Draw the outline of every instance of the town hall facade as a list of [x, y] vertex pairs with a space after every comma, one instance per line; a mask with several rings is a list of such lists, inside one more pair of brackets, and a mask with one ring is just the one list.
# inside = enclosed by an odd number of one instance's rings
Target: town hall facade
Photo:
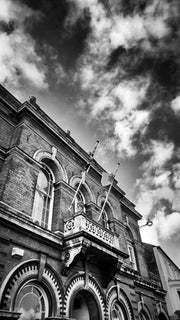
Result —
[[[145, 257], [145, 248], [141, 240], [138, 223], [142, 216], [136, 211], [134, 204], [130, 202], [115, 180], [102, 214], [101, 209], [105, 200], [108, 188], [101, 185], [103, 169], [96, 161], [75, 142], [69, 131], [65, 132], [39, 107], [34, 96], [22, 104], [4, 87], [0, 85], [0, 319], [56, 319], [99, 320], [132, 320], [136, 319], [149, 320], [168, 320], [168, 316], [165, 301], [166, 292], [162, 288], [160, 280], [156, 275], [149, 271]], [[83, 181], [82, 174], [89, 163], [89, 169]], [[78, 192], [76, 192], [81, 180], [81, 185]]]

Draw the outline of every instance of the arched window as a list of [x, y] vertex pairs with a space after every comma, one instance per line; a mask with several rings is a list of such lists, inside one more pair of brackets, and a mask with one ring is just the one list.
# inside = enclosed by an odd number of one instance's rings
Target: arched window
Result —
[[107, 221], [109, 221], [107, 212], [106, 211], [105, 209], [102, 214], [102, 223], [103, 227], [107, 228], [108, 230], [109, 228], [109, 222]]
[[[74, 208], [75, 212], [81, 211], [85, 212], [85, 206], [86, 202], [85, 197], [81, 189], [79, 190], [74, 202]], [[78, 185], [76, 185], [75, 187], [77, 190]]]
[[22, 313], [21, 317], [23, 318], [34, 319], [42, 319], [42, 320], [49, 316], [50, 308], [49, 300], [47, 295], [43, 288], [38, 284], [34, 282], [29, 282], [24, 285], [18, 293], [16, 298], [15, 305], [15, 311], [18, 312]]
[[[110, 218], [112, 214], [111, 209], [108, 203], [106, 203], [103, 211], [101, 215], [100, 223], [101, 223], [104, 228], [110, 229], [109, 222]], [[104, 204], [104, 200], [100, 202], [100, 204], [101, 210], [103, 208]]]
[[124, 308], [122, 308], [122, 307], [117, 301], [113, 303], [111, 310], [111, 319], [114, 320], [127, 320], [127, 316], [124, 310]]
[[86, 290], [80, 290], [80, 291], [76, 293], [75, 297], [73, 299], [71, 307], [70, 314], [73, 319], [84, 320], [88, 320], [95, 319], [99, 320], [100, 319], [99, 315], [98, 306], [92, 294]]
[[43, 162], [42, 167], [42, 168], [38, 175], [35, 194], [33, 210], [33, 215], [32, 213], [33, 221], [34, 221], [40, 225], [45, 228], [51, 229], [52, 211], [53, 207], [54, 191], [53, 183], [54, 185], [54, 176], [50, 168], [44, 163]]

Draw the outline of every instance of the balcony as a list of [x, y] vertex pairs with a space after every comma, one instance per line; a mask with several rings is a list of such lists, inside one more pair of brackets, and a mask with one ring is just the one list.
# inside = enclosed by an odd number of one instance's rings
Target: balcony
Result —
[[123, 239], [122, 235], [118, 235], [110, 230], [103, 227], [98, 223], [87, 217], [84, 212], [80, 211], [74, 216], [65, 221], [64, 226], [64, 251], [62, 255], [63, 266], [62, 273], [66, 276], [70, 267], [71, 269], [71, 265], [76, 264], [77, 257], [83, 254], [84, 256], [84, 260], [87, 263], [95, 263], [99, 269], [101, 273], [102, 279], [102, 286], [106, 287], [113, 277], [116, 271], [123, 263], [124, 259], [128, 258], [128, 254], [123, 249]]
[[65, 237], [73, 235], [76, 235], [83, 232], [85, 236], [90, 236], [96, 243], [96, 240], [101, 243], [101, 245], [109, 246], [119, 251], [120, 249], [119, 241], [117, 236], [111, 231], [100, 226], [97, 222], [93, 221], [86, 217], [84, 213], [81, 212], [79, 213], [73, 217], [67, 220], [64, 225], [64, 235]]

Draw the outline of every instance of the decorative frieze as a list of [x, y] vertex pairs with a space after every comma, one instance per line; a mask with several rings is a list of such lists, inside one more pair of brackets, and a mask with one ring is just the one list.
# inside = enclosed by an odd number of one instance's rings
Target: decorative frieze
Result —
[[89, 234], [107, 244], [111, 246], [115, 247], [119, 249], [119, 242], [117, 236], [113, 234], [114, 233], [102, 227], [97, 223], [87, 218], [84, 214], [80, 213], [72, 218], [67, 220], [64, 225], [64, 235], [66, 236], [70, 235], [83, 231]]

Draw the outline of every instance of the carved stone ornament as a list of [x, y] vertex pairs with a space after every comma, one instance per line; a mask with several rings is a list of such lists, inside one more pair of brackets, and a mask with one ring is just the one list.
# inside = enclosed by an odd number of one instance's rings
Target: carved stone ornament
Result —
[[63, 257], [64, 265], [65, 267], [69, 267], [70, 265], [73, 261], [76, 255], [77, 256], [79, 254], [82, 248], [81, 246], [79, 247], [73, 248], [68, 250], [64, 252]]

